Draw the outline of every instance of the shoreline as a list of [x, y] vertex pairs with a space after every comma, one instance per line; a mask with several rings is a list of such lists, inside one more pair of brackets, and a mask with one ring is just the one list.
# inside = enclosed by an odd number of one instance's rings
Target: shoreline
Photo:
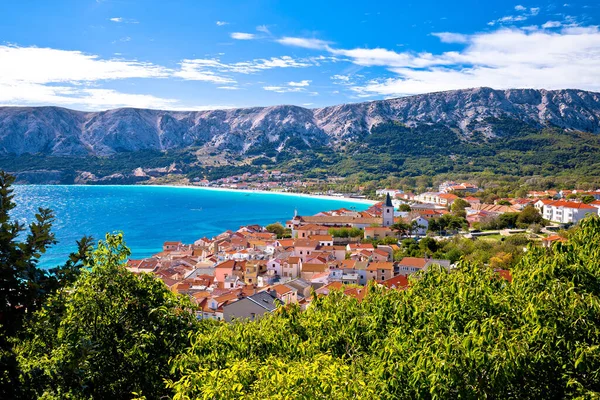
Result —
[[252, 194], [269, 195], [282, 195], [286, 196], [310, 198], [351, 203], [359, 204], [372, 205], [381, 201], [379, 201], [366, 199], [320, 195], [290, 192], [246, 189], [239, 189], [215, 187], [209, 187], [189, 185], [178, 185], [170, 184], [166, 185], [156, 184], [110, 185], [61, 184], [24, 184], [14, 186], [60, 186], [69, 187], [73, 186], [88, 187], [147, 187], [160, 188], [183, 189], [192, 189], [212, 191], [231, 192], [235, 193], [236, 192]]
[[[138, 186], [157, 187], [180, 188], [187, 188], [205, 190], [229, 192], [236, 192], [252, 194], [282, 195], [296, 197], [301, 197], [335, 201], [340, 201], [352, 203], [358, 203], [372, 205], [378, 203], [378, 201], [366, 199], [342, 197], [323, 195], [316, 195], [310, 194], [279, 191], [256, 190], [250, 189], [238, 189], [215, 187], [208, 187], [188, 185], [113, 185], [116, 186]], [[86, 185], [90, 187], [94, 185]]]

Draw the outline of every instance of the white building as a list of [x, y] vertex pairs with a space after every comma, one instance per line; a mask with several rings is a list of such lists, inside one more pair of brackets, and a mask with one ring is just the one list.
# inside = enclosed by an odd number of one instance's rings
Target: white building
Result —
[[554, 201], [543, 205], [543, 212], [542, 214], [543, 218], [553, 222], [569, 224], [572, 223], [577, 223], [588, 215], [597, 215], [600, 213], [600, 209], [584, 203], [574, 202], [560, 200], [558, 201]]

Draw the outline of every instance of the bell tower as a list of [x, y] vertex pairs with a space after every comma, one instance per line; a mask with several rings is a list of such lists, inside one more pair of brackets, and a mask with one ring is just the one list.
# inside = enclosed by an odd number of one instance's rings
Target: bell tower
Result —
[[383, 225], [384, 227], [388, 227], [394, 224], [394, 207], [390, 196], [387, 192], [386, 201], [382, 209]]

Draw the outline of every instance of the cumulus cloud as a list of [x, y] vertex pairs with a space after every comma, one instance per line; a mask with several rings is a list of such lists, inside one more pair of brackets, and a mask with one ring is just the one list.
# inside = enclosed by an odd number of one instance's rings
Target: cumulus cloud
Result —
[[297, 87], [304, 87], [309, 86], [312, 81], [310, 80], [304, 80], [297, 82], [292, 82], [294, 81], [288, 82], [289, 87], [290, 86]]
[[165, 108], [173, 109], [181, 105], [176, 99], [166, 98], [145, 94], [126, 93], [112, 89], [97, 88], [101, 82], [134, 78], [147, 79], [162, 79], [171, 76], [173, 71], [167, 68], [150, 63], [133, 60], [113, 59], [103, 59], [98, 56], [76, 51], [61, 50], [49, 48], [6, 46], [0, 46], [0, 105], [29, 105], [50, 104], [95, 110], [120, 107]]
[[352, 58], [355, 64], [385, 66], [394, 76], [383, 79], [374, 79], [352, 88], [360, 96], [383, 95], [405, 95], [482, 86], [490, 86], [496, 88], [582, 88], [590, 90], [600, 90], [600, 71], [597, 67], [600, 62], [600, 32], [597, 27], [569, 27], [557, 32], [542, 30], [502, 29], [492, 32], [469, 35], [464, 50], [433, 54], [427, 53], [423, 54], [399, 53], [381, 49], [366, 49], [344, 50], [344, 54]]
[[227, 25], [230, 23], [223, 21], [216, 21], [216, 25], [218, 26], [222, 26]]
[[[306, 88], [309, 86], [312, 81], [310, 80], [301, 80], [303, 81], [296, 82], [292, 81], [288, 82], [284, 87], [284, 85], [278, 86], [264, 86], [263, 89], [269, 91], [280, 93], [306, 92]], [[307, 93], [311, 95], [315, 95], [319, 93], [313, 92]]]
[[278, 43], [285, 45], [318, 50], [328, 50], [329, 48], [330, 42], [318, 39], [305, 38], [291, 37], [284, 37], [277, 40]]
[[231, 38], [238, 40], [252, 40], [256, 38], [256, 35], [251, 33], [235, 32], [234, 32], [230, 34]]
[[558, 21], [548, 21], [542, 25], [542, 28], [546, 29], [553, 28], [557, 28], [562, 26], [562, 23]]
[[167, 68], [150, 63], [132, 60], [112, 59], [102, 59], [96, 55], [92, 55], [77, 51], [60, 50], [48, 48], [6, 46], [0, 46], [0, 82], [58, 83], [63, 82], [90, 82], [100, 80], [108, 80], [132, 78], [163, 78], [169, 76], [170, 72]]
[[527, 8], [521, 5], [518, 5], [513, 8], [517, 11], [525, 11], [526, 9]]

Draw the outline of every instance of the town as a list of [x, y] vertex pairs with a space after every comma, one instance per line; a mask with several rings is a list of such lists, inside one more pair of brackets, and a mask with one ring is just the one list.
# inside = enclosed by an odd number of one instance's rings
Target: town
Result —
[[[360, 300], [365, 296], [369, 282], [394, 290], [404, 290], [410, 285], [409, 276], [433, 267], [451, 270], [455, 265], [458, 256], [439, 256], [440, 243], [453, 244], [452, 240], [480, 241], [494, 237], [501, 245], [512, 240], [519, 252], [525, 251], [524, 242], [549, 247], [553, 242], [566, 240], [560, 231], [576, 224], [587, 216], [600, 214], [600, 190], [592, 191], [532, 191], [524, 198], [496, 199], [493, 204], [485, 204], [478, 195], [482, 190], [471, 183], [443, 182], [436, 191], [415, 194], [393, 189], [377, 190], [376, 195], [382, 199], [364, 211], [342, 208], [309, 216], [295, 215], [283, 224], [241, 226], [237, 231], [228, 230], [213, 238], [200, 238], [191, 245], [171, 240], [164, 243], [162, 251], [147, 259], [130, 259], [126, 267], [134, 273], [152, 273], [162, 280], [172, 291], [189, 296], [198, 307], [197, 318], [230, 321], [237, 319], [254, 319], [274, 311], [279, 304], [297, 303], [303, 310], [309, 306], [314, 296], [325, 296], [332, 290], [342, 290], [344, 294]], [[487, 260], [501, 279], [511, 279], [509, 266], [514, 257], [504, 247]]]

